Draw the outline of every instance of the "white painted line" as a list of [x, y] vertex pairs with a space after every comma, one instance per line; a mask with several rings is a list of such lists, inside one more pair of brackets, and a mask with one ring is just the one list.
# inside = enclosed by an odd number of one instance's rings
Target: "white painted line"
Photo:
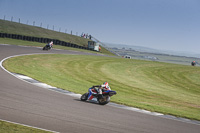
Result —
[[74, 97], [79, 98], [83, 95], [79, 94], [72, 94], [68, 93], [67, 95]]
[[24, 79], [33, 79], [27, 76], [21, 75], [16, 74], [17, 77]]
[[31, 54], [27, 54], [15, 55], [7, 57], [2, 60], [1, 59], [0, 66], [1, 68], [8, 73], [19, 79], [28, 83], [31, 83], [29, 82], [24, 80], [12, 73], [5, 69], [2, 64], [3, 64], [4, 61], [10, 58], [15, 57], [29, 55], [42, 54], [54, 54], [52, 53], [33, 53]]
[[57, 87], [53, 87], [44, 83], [33, 83], [31, 84], [44, 88], [48, 88], [46, 89], [51, 88], [55, 88]]
[[142, 113], [156, 116], [160, 116], [165, 115], [160, 113], [154, 112], [152, 112], [145, 110], [140, 109], [132, 107], [125, 106], [121, 106], [117, 104], [110, 103], [109, 105], [115, 107], [128, 110]]
[[20, 47], [31, 47], [29, 46], [17, 45]]
[[155, 112], [151, 112], [152, 114], [156, 116], [160, 116], [165, 115], [160, 113]]
[[10, 123], [24, 126], [37, 129], [50, 132], [55, 133], [60, 133], [55, 131], [45, 129], [32, 126], [28, 125], [15, 122], [13, 122], [6, 120], [0, 119], [2, 121]]
[[0, 44], [1, 45], [6, 45], [4, 46], [9, 45], [11, 44], [9, 44]]

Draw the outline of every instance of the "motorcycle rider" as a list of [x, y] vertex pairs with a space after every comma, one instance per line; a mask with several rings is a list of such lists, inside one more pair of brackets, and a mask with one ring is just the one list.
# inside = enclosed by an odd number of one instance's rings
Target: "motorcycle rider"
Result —
[[87, 99], [91, 99], [94, 97], [92, 96], [97, 96], [98, 98], [102, 98], [103, 97], [102, 92], [102, 91], [111, 90], [111, 88], [109, 86], [108, 82], [105, 82], [101, 85], [91, 86], [93, 87], [89, 88], [89, 98]]
[[51, 49], [53, 46], [53, 41], [51, 41], [51, 42], [46, 45]]

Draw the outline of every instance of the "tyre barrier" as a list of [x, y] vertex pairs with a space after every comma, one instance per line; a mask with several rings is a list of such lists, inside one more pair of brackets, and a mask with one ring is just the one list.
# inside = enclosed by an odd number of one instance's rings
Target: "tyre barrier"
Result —
[[63, 46], [76, 48], [88, 50], [95, 51], [95, 50], [87, 48], [89, 47], [84, 47], [79, 45], [67, 42], [58, 40], [57, 39], [43, 38], [28, 36], [21, 35], [15, 34], [4, 33], [0, 33], [0, 38], [8, 38], [21, 40], [28, 41], [36, 42], [45, 43], [50, 43], [48, 42], [53, 41], [55, 45], [59, 45]]

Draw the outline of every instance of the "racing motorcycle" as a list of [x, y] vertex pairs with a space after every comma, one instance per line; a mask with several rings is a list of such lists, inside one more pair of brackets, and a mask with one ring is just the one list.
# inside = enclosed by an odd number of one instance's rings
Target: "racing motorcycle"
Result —
[[93, 101], [97, 101], [100, 105], [104, 105], [110, 102], [110, 97], [117, 94], [116, 91], [108, 90], [102, 90], [102, 95], [97, 93], [97, 90], [95, 89], [90, 88], [87, 93], [84, 93], [81, 97], [80, 99], [83, 101], [88, 101], [86, 100]]
[[51, 46], [47, 44], [47, 46], [46, 44], [43, 48], [43, 50], [50, 50], [52, 47]]

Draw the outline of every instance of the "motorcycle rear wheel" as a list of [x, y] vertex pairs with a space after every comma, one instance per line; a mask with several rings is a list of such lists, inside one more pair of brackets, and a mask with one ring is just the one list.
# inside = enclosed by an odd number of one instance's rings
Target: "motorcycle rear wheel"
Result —
[[88, 97], [88, 94], [90, 93], [86, 93], [82, 95], [80, 99], [83, 101], [86, 101]]
[[104, 105], [110, 102], [110, 98], [111, 97], [107, 96], [102, 97], [104, 98], [98, 99], [98, 101], [100, 105]]
[[45, 46], [44, 45], [43, 50], [48, 50], [48, 48], [49, 47]]

